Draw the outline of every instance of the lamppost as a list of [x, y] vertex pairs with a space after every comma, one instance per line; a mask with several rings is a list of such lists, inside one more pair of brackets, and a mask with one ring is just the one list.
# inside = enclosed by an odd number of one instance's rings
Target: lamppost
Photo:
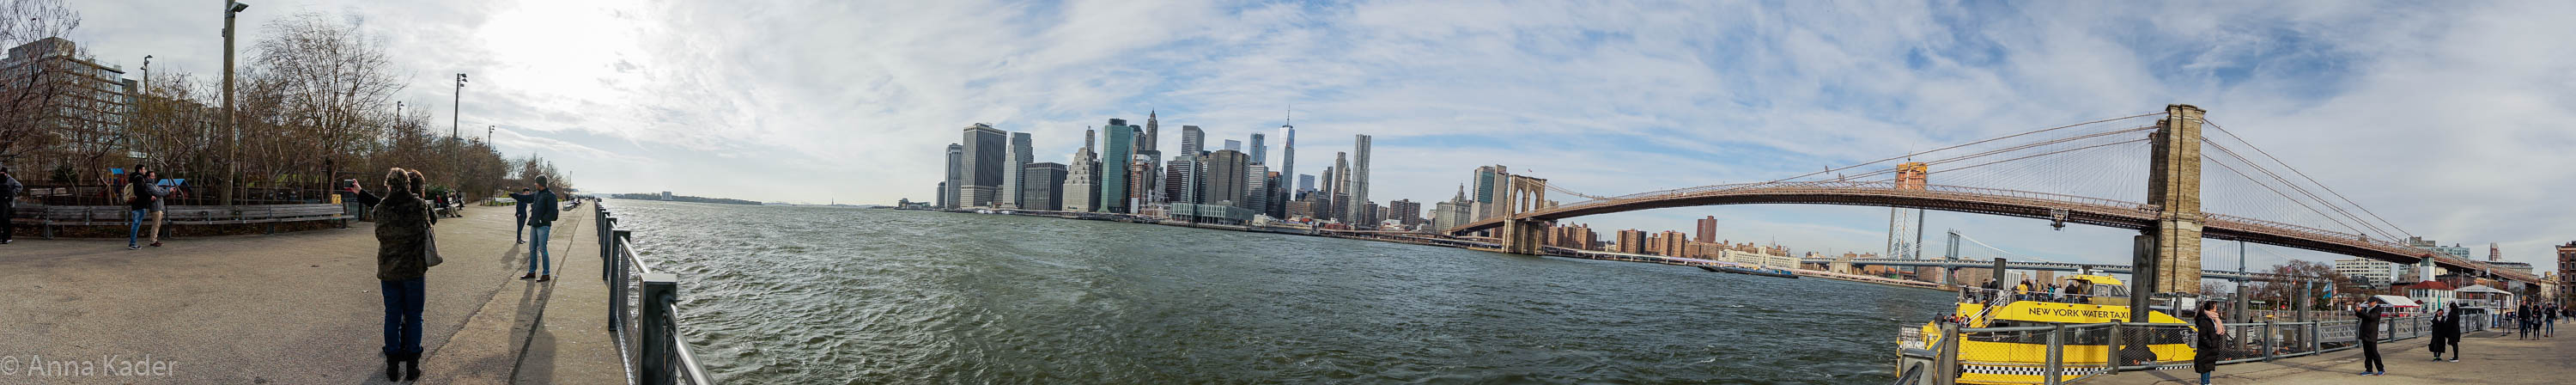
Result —
[[239, 172], [238, 167], [238, 126], [234, 93], [235, 23], [236, 14], [248, 8], [247, 4], [231, 0], [224, 0], [224, 27], [222, 35], [224, 42], [223, 88], [224, 118], [228, 133], [226, 144], [227, 177], [225, 181], [226, 186], [219, 196], [221, 205], [230, 206], [235, 203], [235, 191], [238, 187]]
[[455, 101], [452, 105], [452, 121], [451, 138], [455, 138], [459, 136], [459, 130], [461, 126], [461, 119], [458, 115], [461, 111], [461, 88], [467, 81], [467, 74], [459, 72], [456, 76], [455, 93], [453, 97]]
[[493, 132], [497, 130], [497, 125], [487, 126], [487, 135], [485, 143], [488, 146], [492, 145], [492, 136]]
[[143, 85], [144, 89], [144, 94], [148, 95], [148, 90], [151, 85], [149, 68], [150, 60], [155, 56], [148, 55], [143, 58], [143, 62], [141, 67], [144, 77]]

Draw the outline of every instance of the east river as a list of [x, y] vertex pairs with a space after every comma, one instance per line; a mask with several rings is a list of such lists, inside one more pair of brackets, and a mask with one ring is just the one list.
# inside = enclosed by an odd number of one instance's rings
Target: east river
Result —
[[1368, 241], [1033, 217], [845, 208], [747, 206], [608, 200], [648, 261], [683, 276], [683, 332], [713, 373], [730, 383], [1007, 383], [1058, 384], [1297, 383], [1882, 383], [1889, 382], [1897, 328], [1920, 324], [1948, 306], [1951, 296], [1941, 292], [1816, 279], [1788, 279], [1707, 272], [1688, 267], [1524, 256]]

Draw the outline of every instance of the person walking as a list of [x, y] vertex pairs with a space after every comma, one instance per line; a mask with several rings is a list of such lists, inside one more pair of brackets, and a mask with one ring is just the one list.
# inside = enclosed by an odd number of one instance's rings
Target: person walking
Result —
[[[535, 192], [531, 199], [535, 206], [530, 208], [530, 214], [527, 223], [532, 234], [530, 237], [532, 242], [528, 252], [530, 265], [528, 273], [520, 278], [525, 279], [533, 278], [538, 282], [550, 281], [551, 277], [550, 251], [547, 246], [552, 223], [557, 220], [560, 209], [557, 196], [550, 190], [548, 177], [538, 176], [535, 180]], [[544, 274], [539, 274], [541, 266]]]
[[22, 184], [13, 177], [9, 168], [0, 165], [0, 246], [12, 243], [12, 234], [14, 230], [14, 224], [11, 219], [14, 208], [14, 202], [24, 188]]
[[425, 306], [425, 274], [428, 266], [430, 218], [435, 216], [413, 190], [407, 171], [393, 167], [384, 180], [388, 194], [372, 207], [370, 214], [377, 222], [375, 234], [379, 242], [377, 275], [384, 304], [384, 344], [381, 350], [387, 361], [386, 375], [389, 381], [417, 380], [420, 374], [422, 313]]
[[2218, 308], [2219, 302], [2213, 301], [2201, 301], [2199, 311], [2194, 320], [2194, 327], [2198, 330], [2197, 347], [2193, 367], [2200, 377], [2200, 384], [2205, 385], [2210, 384], [2215, 367], [2225, 349], [2226, 342], [2224, 328], [2220, 327], [2218, 321], [2222, 316]]
[[534, 197], [531, 189], [523, 188], [517, 193], [507, 195], [515, 202], [516, 212], [514, 226], [514, 235], [520, 244], [526, 244], [525, 233], [528, 216], [528, 208], [533, 203]]
[[152, 206], [159, 198], [145, 178], [146, 166], [138, 164], [127, 173], [125, 190], [129, 220], [129, 250], [138, 250], [142, 247], [138, 242], [142, 235], [143, 227]]
[[2372, 298], [2357, 303], [2352, 310], [2354, 315], [2358, 321], [2357, 330], [2358, 339], [2363, 351], [2365, 370], [2358, 375], [2368, 376], [2384, 376], [2386, 369], [2377, 346], [2381, 316], [2380, 307], [2376, 306], [2378, 299]]

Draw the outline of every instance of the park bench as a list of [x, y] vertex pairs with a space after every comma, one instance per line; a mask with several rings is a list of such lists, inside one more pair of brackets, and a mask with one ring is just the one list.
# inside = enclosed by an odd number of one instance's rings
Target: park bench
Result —
[[[340, 227], [347, 228], [346, 220], [354, 218], [339, 204], [289, 204], [285, 205], [219, 206], [168, 206], [162, 221], [169, 225], [267, 224], [267, 232], [273, 234], [278, 223], [309, 221], [340, 221]], [[45, 207], [16, 207], [8, 218], [16, 223], [43, 227], [42, 236], [51, 240], [56, 226], [125, 226], [131, 211], [124, 206], [49, 206]]]

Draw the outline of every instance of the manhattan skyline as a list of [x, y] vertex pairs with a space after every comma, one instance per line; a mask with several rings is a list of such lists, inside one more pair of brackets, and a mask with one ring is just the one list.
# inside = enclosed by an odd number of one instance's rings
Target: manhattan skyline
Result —
[[[2571, 95], [2576, 57], [2554, 50], [2569, 4], [2479, 4], [2398, 12], [2332, 4], [2170, 5], [1906, 4], [1839, 10], [1804, 4], [1129, 3], [940, 3], [861, 5], [816, 1], [749, 4], [470, 1], [430, 4], [318, 1], [259, 5], [242, 22], [252, 26], [299, 12], [332, 12], [380, 32], [414, 81], [397, 98], [445, 114], [450, 73], [473, 73], [462, 99], [462, 127], [498, 125], [494, 140], [505, 154], [537, 153], [592, 174], [584, 184], [604, 192], [674, 191], [768, 201], [889, 203], [901, 198], [925, 200], [957, 128], [977, 121], [1032, 136], [1036, 162], [1064, 163], [1087, 129], [1110, 117], [1195, 125], [1227, 140], [1274, 132], [1292, 104], [1310, 176], [1361, 133], [1375, 136], [1371, 201], [1444, 201], [1477, 165], [1501, 164], [1581, 191], [1615, 193], [1776, 178], [1887, 154], [2179, 102], [2203, 104], [2285, 159], [2425, 237], [2468, 244], [2500, 243], [2508, 258], [2552, 269], [2547, 247], [2565, 242], [2576, 226], [2529, 210], [2562, 201], [2549, 192], [2576, 189], [2569, 172], [2522, 174], [2527, 165], [2574, 164]], [[1724, 234], [1744, 234], [1818, 250], [1875, 251], [1884, 241], [1884, 210], [1846, 207], [1745, 206], [1616, 214], [1576, 221], [1599, 229], [1690, 230], [1692, 219], [1715, 214]], [[104, 60], [134, 69], [143, 55], [155, 55], [153, 71], [214, 72], [213, 21], [186, 10], [110, 1], [71, 4], [95, 21], [68, 35]], [[1924, 229], [1971, 228], [1982, 239], [2034, 255], [2118, 258], [2096, 246], [2124, 232], [2102, 229], [2052, 230], [2029, 221], [1934, 212]], [[1516, 164], [1504, 156], [1553, 159], [1555, 165]], [[850, 33], [763, 28], [797, 24]]]

